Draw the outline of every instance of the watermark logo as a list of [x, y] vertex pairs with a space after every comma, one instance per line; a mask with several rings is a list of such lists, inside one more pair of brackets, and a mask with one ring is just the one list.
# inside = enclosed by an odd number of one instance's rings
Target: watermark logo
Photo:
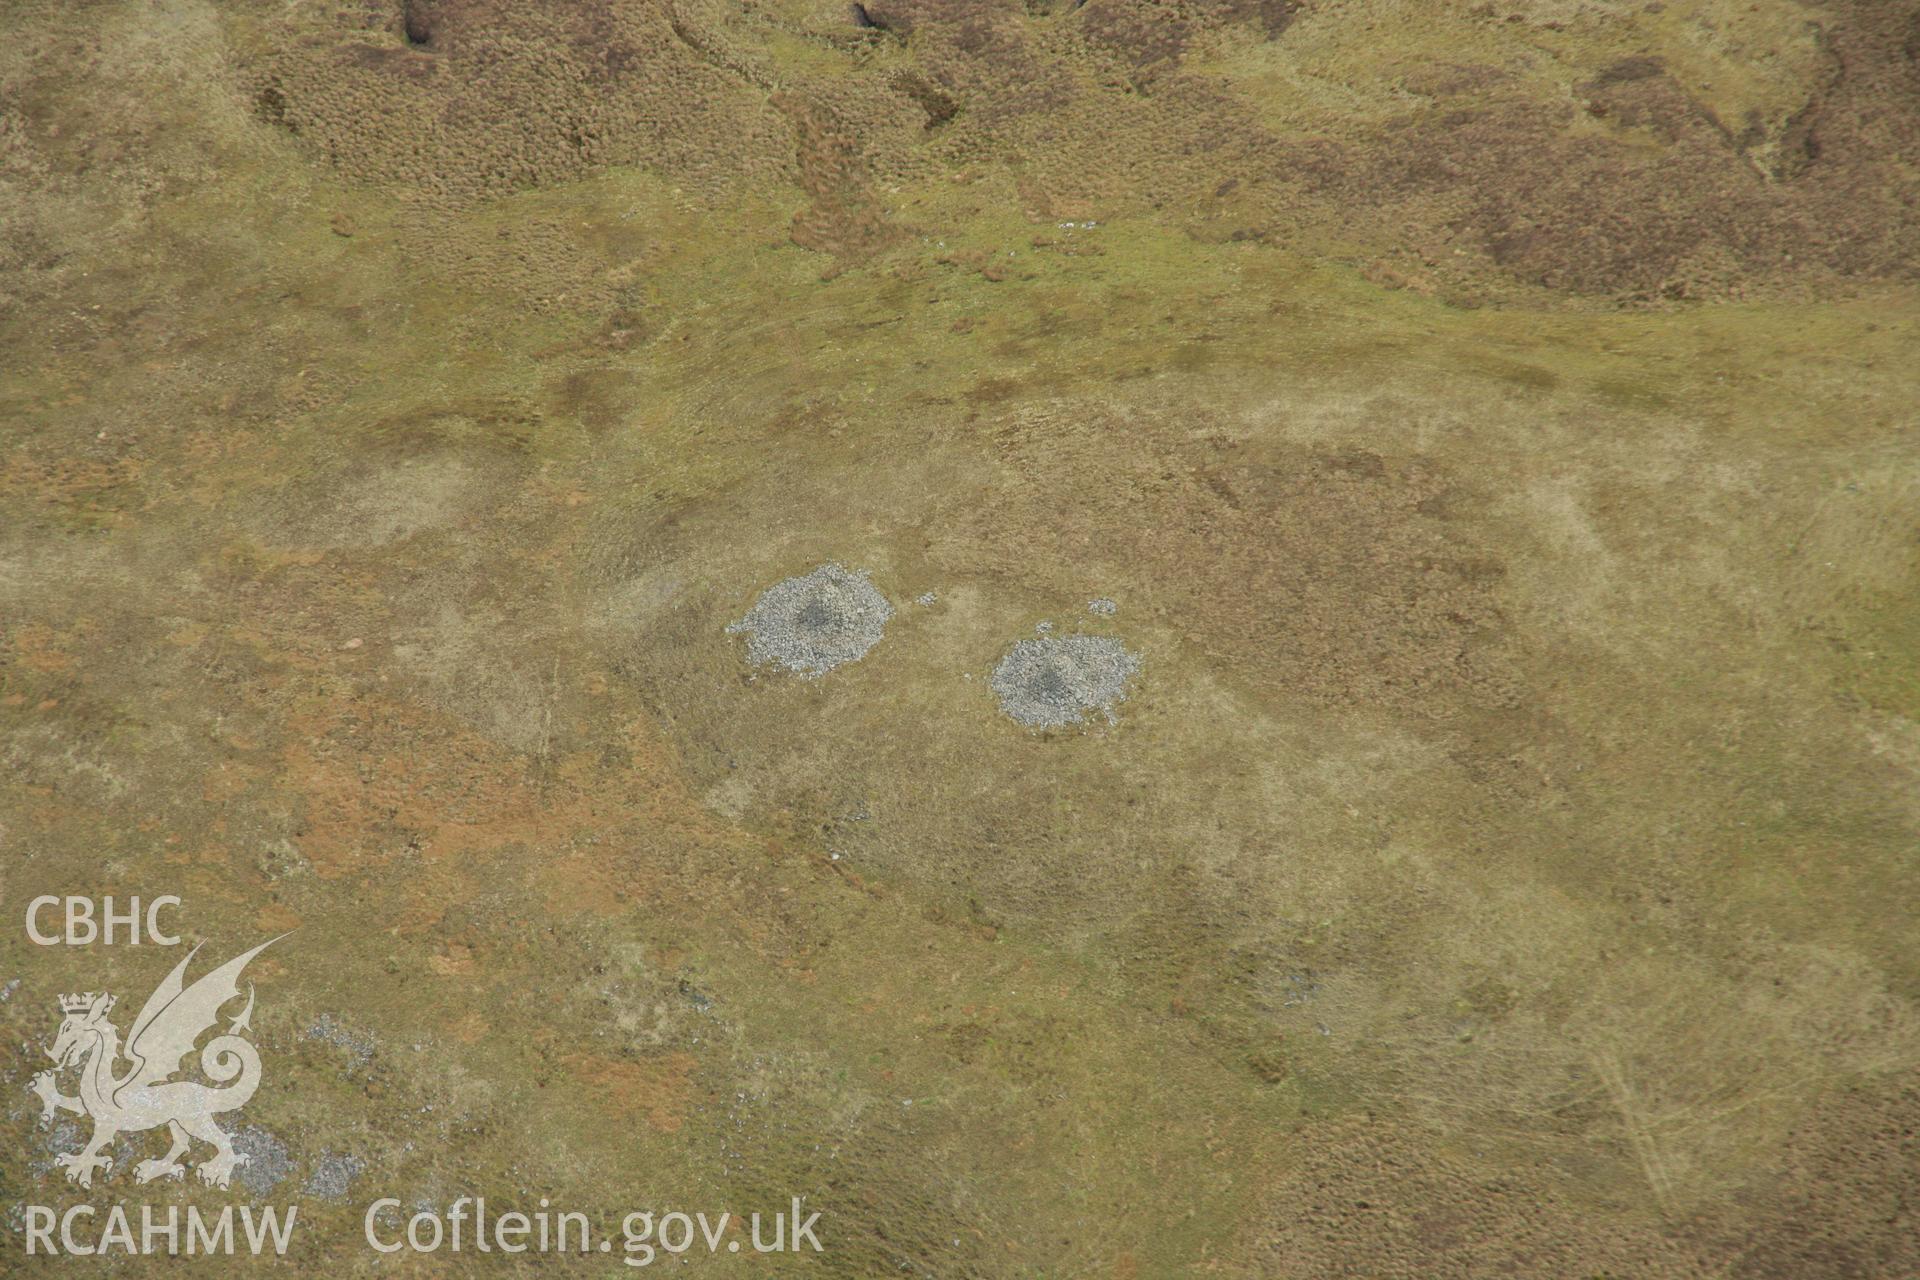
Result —
[[[91, 1187], [95, 1173], [112, 1167], [106, 1150], [120, 1134], [167, 1128], [172, 1144], [163, 1157], [140, 1161], [133, 1170], [138, 1183], [185, 1176], [183, 1160], [196, 1143], [210, 1145], [215, 1153], [197, 1164], [197, 1177], [208, 1186], [226, 1189], [236, 1168], [245, 1161], [215, 1118], [244, 1106], [259, 1088], [262, 1072], [260, 1056], [248, 1038], [255, 998], [249, 982], [244, 1007], [199, 1053], [200, 1071], [213, 1085], [175, 1077], [203, 1034], [217, 1026], [222, 1008], [240, 996], [240, 978], [247, 965], [279, 937], [251, 949], [187, 985], [184, 974], [200, 948], [196, 945], [148, 997], [123, 1040], [110, 1015], [117, 1001], [112, 994], [91, 992], [60, 996], [62, 1020], [49, 1053], [56, 1067], [36, 1074], [30, 1087], [42, 1102], [44, 1122], [62, 1110], [90, 1118], [95, 1128], [84, 1150], [56, 1158], [68, 1181], [82, 1188]], [[77, 1095], [62, 1094], [58, 1077], [72, 1068], [78, 1071]]]
[[[181, 938], [164, 932], [159, 921], [162, 909], [181, 907], [181, 898], [170, 894], [148, 900], [143, 914], [141, 897], [135, 896], [118, 912], [112, 895], [99, 900], [84, 896], [42, 895], [29, 902], [25, 919], [27, 935], [38, 946], [90, 946], [97, 942], [113, 946], [118, 940], [138, 946], [144, 939], [159, 946], [179, 946]], [[41, 925], [43, 915], [53, 923], [54, 932], [43, 932]]]

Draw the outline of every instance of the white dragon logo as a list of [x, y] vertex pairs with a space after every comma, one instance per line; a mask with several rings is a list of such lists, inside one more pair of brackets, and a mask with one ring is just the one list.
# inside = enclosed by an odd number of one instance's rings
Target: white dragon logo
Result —
[[[247, 964], [278, 937], [242, 954], [186, 987], [182, 977], [199, 948], [195, 946], [152, 993], [135, 1019], [123, 1052], [118, 1029], [107, 1019], [116, 997], [92, 992], [59, 997], [64, 1019], [49, 1054], [57, 1067], [35, 1075], [30, 1088], [43, 1102], [43, 1123], [62, 1110], [92, 1117], [95, 1129], [83, 1152], [56, 1157], [71, 1183], [90, 1188], [95, 1171], [107, 1171], [113, 1161], [102, 1152], [120, 1134], [168, 1126], [173, 1144], [164, 1157], [139, 1161], [134, 1172], [139, 1183], [185, 1175], [181, 1159], [195, 1139], [213, 1145], [216, 1154], [197, 1165], [198, 1177], [209, 1186], [227, 1188], [234, 1170], [248, 1159], [235, 1151], [230, 1137], [214, 1123], [214, 1117], [246, 1105], [262, 1079], [258, 1050], [240, 1034], [249, 1030], [254, 1001], [250, 983], [245, 1008], [200, 1051], [200, 1071], [221, 1089], [190, 1081], [170, 1081], [203, 1033], [217, 1024], [221, 1007], [239, 995], [238, 978]], [[56, 1072], [80, 1066], [79, 1094], [74, 1098], [58, 1092]], [[122, 1056], [130, 1063], [123, 1073], [114, 1074]]]

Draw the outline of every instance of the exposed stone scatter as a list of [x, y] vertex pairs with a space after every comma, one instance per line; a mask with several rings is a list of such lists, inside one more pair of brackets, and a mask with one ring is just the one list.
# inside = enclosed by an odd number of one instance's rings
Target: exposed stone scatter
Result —
[[745, 617], [727, 628], [728, 634], [745, 633], [748, 659], [756, 665], [773, 664], [806, 677], [815, 677], [861, 658], [880, 640], [894, 609], [866, 577], [835, 563], [828, 563], [803, 576], [787, 579], [766, 590]]
[[251, 1192], [257, 1195], [266, 1195], [294, 1172], [294, 1164], [284, 1143], [269, 1131], [255, 1124], [234, 1131], [232, 1138], [235, 1149], [244, 1159], [236, 1171], [237, 1178]]
[[352, 1154], [323, 1153], [315, 1162], [304, 1188], [307, 1194], [330, 1200], [345, 1199], [353, 1180], [364, 1170], [364, 1161]]
[[1114, 706], [1124, 699], [1127, 682], [1139, 671], [1140, 661], [1116, 637], [1082, 636], [1044, 637], [1017, 642], [996, 667], [988, 681], [1006, 714], [1028, 727], [1049, 728], [1081, 723], [1095, 710], [1103, 711], [1112, 722]]

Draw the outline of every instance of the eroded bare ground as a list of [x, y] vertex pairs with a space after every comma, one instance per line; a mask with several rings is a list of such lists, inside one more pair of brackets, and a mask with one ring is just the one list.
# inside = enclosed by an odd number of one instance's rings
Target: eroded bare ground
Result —
[[[303, 1210], [302, 1273], [370, 1270], [358, 1218], [371, 1197], [756, 1209], [802, 1194], [826, 1213], [822, 1275], [1894, 1277], [1916, 1273], [1914, 850], [1920, 831], [1920, 449], [1913, 267], [1920, 258], [1920, 7], [1905, 2], [1059, 3], [12, 3], [0, 52], [0, 751], [0, 883], [10, 920], [38, 893], [180, 893], [189, 930], [225, 952], [298, 926], [260, 965], [259, 1036], [274, 1073], [247, 1113]], [[160, 974], [150, 951], [46, 952], [6, 927], [7, 1033], [5, 1203], [64, 1196], [25, 1085], [65, 989], [146, 990]], [[813, 680], [753, 668], [727, 631], [769, 586], [833, 562], [867, 574], [895, 611], [870, 652]], [[1038, 625], [1120, 638], [1140, 664], [1114, 722], [1032, 732], [1000, 713], [988, 675]]]

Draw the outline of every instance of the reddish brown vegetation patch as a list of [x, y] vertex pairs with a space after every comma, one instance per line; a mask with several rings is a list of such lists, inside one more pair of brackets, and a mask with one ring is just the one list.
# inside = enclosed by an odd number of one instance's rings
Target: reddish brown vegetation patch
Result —
[[1319, 453], [1210, 441], [1149, 444], [1138, 429], [1107, 421], [1094, 429], [1014, 428], [1003, 439], [1004, 482], [953, 517], [956, 546], [946, 554], [980, 572], [1007, 572], [984, 549], [1002, 547], [1016, 529], [1023, 549], [1020, 570], [1054, 578], [1066, 592], [1124, 571], [1154, 582], [1175, 624], [1222, 666], [1275, 693], [1319, 701], [1409, 706], [1435, 698], [1498, 706], [1511, 701], [1513, 676], [1505, 651], [1506, 627], [1496, 595], [1505, 568], [1444, 518], [1453, 483], [1422, 461], [1392, 461], [1367, 452]]
[[435, 0], [381, 17], [338, 11], [331, 27], [277, 43], [250, 68], [253, 106], [259, 117], [300, 137], [324, 160], [355, 181], [404, 185], [440, 200], [462, 202], [576, 179], [608, 163], [659, 166], [688, 181], [722, 187], [760, 170], [779, 174], [790, 161], [777, 113], [735, 75], [686, 43], [662, 11], [650, 6]]
[[1304, 1280], [1367, 1276], [1370, 1280], [1457, 1280], [1496, 1275], [1579, 1276], [1725, 1276], [1740, 1280], [1846, 1280], [1853, 1277], [1910, 1275], [1920, 1271], [1920, 1241], [1911, 1209], [1920, 1191], [1920, 1098], [1913, 1085], [1881, 1082], [1842, 1089], [1813, 1109], [1766, 1173], [1727, 1202], [1668, 1223], [1591, 1211], [1553, 1190], [1542, 1170], [1486, 1163], [1449, 1145], [1441, 1134], [1411, 1128], [1402, 1120], [1358, 1118], [1302, 1130], [1294, 1144], [1302, 1160], [1275, 1184], [1257, 1246], [1277, 1273]]
[[801, 185], [812, 202], [794, 218], [790, 235], [799, 246], [833, 255], [837, 261], [864, 258], [896, 236], [870, 193], [864, 162], [843, 128], [837, 128], [830, 112], [801, 100], [777, 94], [774, 100], [794, 120]]
[[1863, 1083], [1840, 1089], [1812, 1109], [1787, 1142], [1773, 1174], [1740, 1194], [1725, 1218], [1700, 1231], [1710, 1255], [1730, 1259], [1718, 1273], [1734, 1280], [1846, 1280], [1851, 1277], [1920, 1275], [1920, 1088], [1908, 1080]]

